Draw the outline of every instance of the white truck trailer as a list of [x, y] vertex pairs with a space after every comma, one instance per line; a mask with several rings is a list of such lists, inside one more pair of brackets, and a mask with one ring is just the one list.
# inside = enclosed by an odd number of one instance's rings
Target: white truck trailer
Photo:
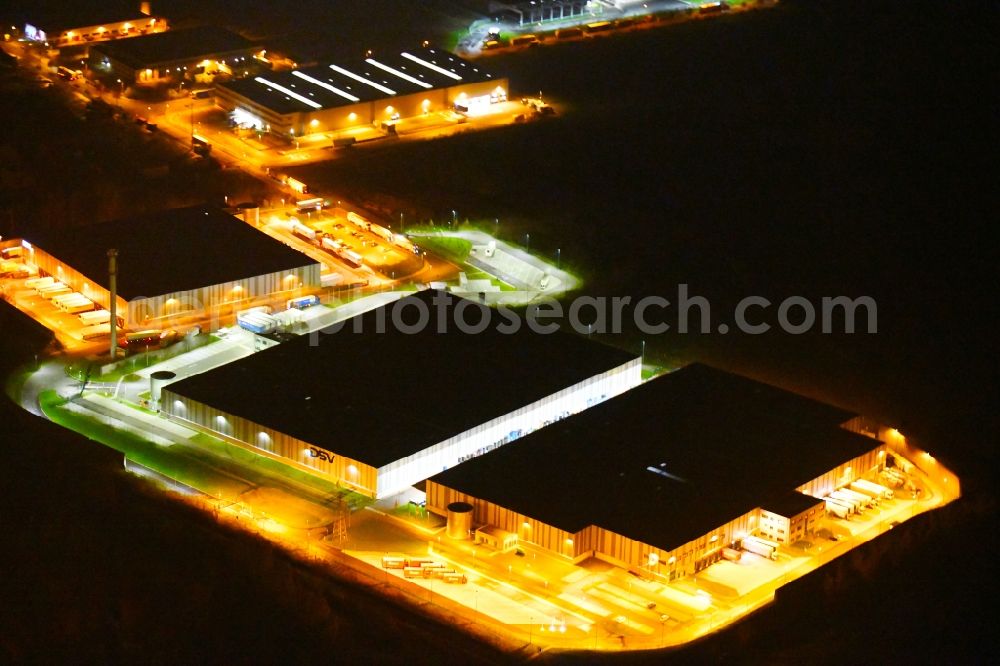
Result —
[[80, 313], [79, 318], [82, 324], [87, 325], [91, 325], [106, 324], [110, 322], [110, 313], [108, 310], [101, 309]]
[[855, 513], [862, 513], [864, 510], [864, 505], [861, 501], [851, 497], [847, 494], [838, 490], [830, 494], [831, 497], [842, 501], [850, 505]]
[[317, 237], [317, 232], [299, 221], [293, 219], [290, 226], [293, 233], [310, 241], [315, 241]]
[[858, 479], [851, 484], [851, 488], [861, 492], [865, 492], [869, 494], [873, 493], [884, 499], [892, 499], [894, 494], [893, 491], [879, 484], [863, 479]]
[[874, 506], [878, 504], [878, 499], [867, 494], [853, 490], [848, 487], [840, 488], [838, 492], [840, 492], [861, 502], [863, 506], [868, 507]]
[[742, 545], [743, 549], [769, 559], [776, 560], [779, 543], [753, 536], [748, 536], [743, 539]]
[[850, 512], [847, 507], [835, 501], [826, 498], [825, 503], [825, 508], [827, 512], [836, 516], [842, 519], [849, 519]]
[[25, 280], [24, 285], [26, 288], [33, 289], [37, 289], [51, 285], [56, 281], [50, 276], [44, 276]]

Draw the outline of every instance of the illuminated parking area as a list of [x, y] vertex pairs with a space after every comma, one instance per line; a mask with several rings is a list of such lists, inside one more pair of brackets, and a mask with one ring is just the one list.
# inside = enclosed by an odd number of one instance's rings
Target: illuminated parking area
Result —
[[272, 72], [265, 76], [227, 82], [217, 87], [217, 104], [235, 116], [259, 119], [253, 126], [290, 137], [301, 137], [319, 133], [333, 132], [359, 126], [376, 126], [444, 111], [457, 111], [471, 115], [483, 115], [494, 105], [507, 101], [508, 81], [441, 49], [422, 48], [375, 54], [358, 61], [324, 64], [288, 72]]

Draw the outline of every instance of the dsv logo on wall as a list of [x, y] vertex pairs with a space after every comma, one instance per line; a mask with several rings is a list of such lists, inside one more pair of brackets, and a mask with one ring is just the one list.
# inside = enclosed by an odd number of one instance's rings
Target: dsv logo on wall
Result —
[[316, 447], [309, 447], [308, 451], [310, 456], [310, 457], [317, 458], [324, 461], [331, 463], [335, 460], [335, 455], [324, 450], [320, 449]]

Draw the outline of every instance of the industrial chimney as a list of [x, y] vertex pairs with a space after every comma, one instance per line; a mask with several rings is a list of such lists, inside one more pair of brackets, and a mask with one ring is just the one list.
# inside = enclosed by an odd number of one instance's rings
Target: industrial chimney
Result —
[[108, 249], [107, 253], [108, 261], [109, 284], [110, 298], [109, 306], [110, 318], [110, 353], [112, 361], [117, 358], [117, 255], [118, 253], [116, 249]]

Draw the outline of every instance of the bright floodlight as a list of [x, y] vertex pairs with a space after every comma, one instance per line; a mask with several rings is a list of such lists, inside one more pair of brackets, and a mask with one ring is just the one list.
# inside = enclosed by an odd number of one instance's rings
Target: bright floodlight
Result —
[[302, 79], [328, 90], [352, 102], [357, 102], [361, 99], [334, 86], [298, 71], [293, 71], [292, 74]]
[[402, 57], [406, 58], [423, 66], [455, 80], [462, 80], [462, 77], [448, 70], [405, 52], [401, 53]]
[[331, 63], [330, 69], [350, 78], [375, 88], [389, 95], [395, 95], [396, 91], [347, 70]]
[[371, 58], [368, 58], [364, 61], [370, 64], [394, 75], [402, 79], [423, 87], [423, 88], [428, 89], [432, 88], [433, 86], [429, 84], [398, 70], [383, 64]]
[[322, 108], [322, 106], [314, 101], [307, 98], [285, 87], [272, 82], [262, 77], [255, 77], [255, 81], [285, 93], [291, 97], [316, 109]]

